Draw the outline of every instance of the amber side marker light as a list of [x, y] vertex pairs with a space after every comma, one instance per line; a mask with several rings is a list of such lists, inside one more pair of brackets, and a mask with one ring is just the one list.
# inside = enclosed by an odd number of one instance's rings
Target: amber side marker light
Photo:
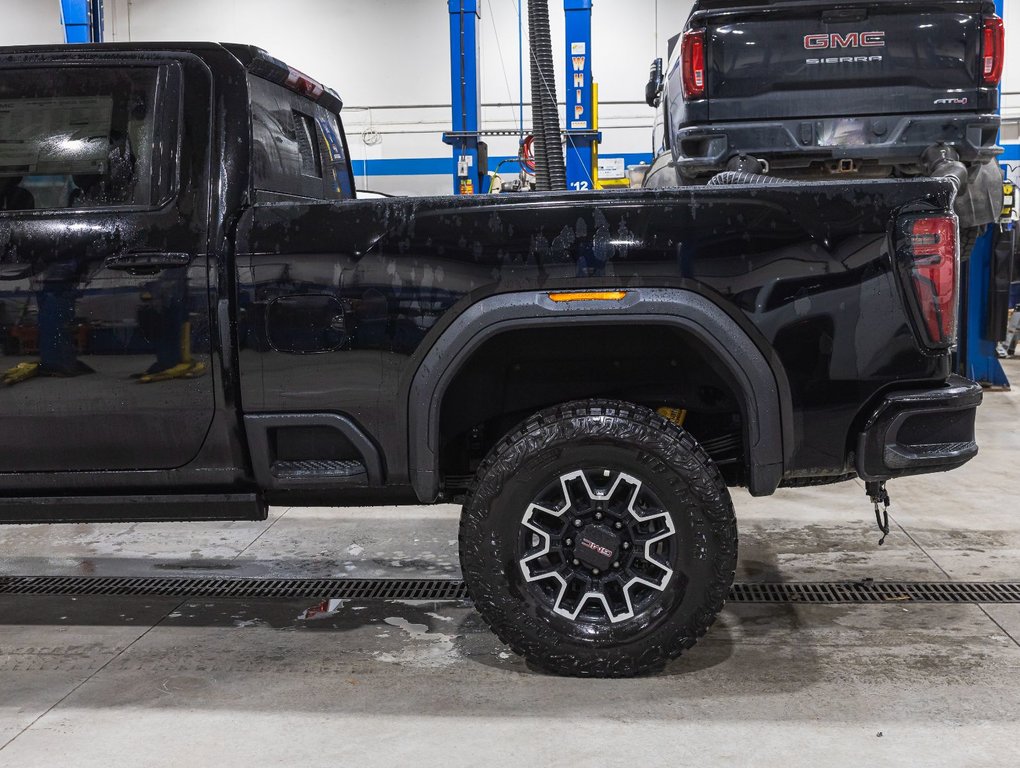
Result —
[[566, 292], [548, 293], [549, 297], [552, 301], [557, 302], [592, 301], [619, 301], [624, 299], [627, 295], [627, 291], [593, 291], [591, 292]]

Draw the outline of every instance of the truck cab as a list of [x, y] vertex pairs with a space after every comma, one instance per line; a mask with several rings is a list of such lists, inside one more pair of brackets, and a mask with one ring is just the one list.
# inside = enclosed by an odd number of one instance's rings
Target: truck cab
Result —
[[[9, 448], [0, 459], [6, 493], [33, 495], [54, 487], [71, 496], [173, 487], [188, 490], [180, 502], [193, 513], [204, 506], [209, 516], [262, 515], [261, 496], [252, 492], [248, 457], [239, 449], [240, 411], [235, 255], [240, 211], [266, 201], [353, 199], [352, 176], [339, 119], [339, 98], [249, 46], [190, 45], [110, 46], [5, 51], [2, 61], [0, 184], [3, 188], [0, 234], [0, 317], [6, 328], [4, 351], [4, 419]], [[191, 496], [215, 488], [217, 503], [197, 506]]]

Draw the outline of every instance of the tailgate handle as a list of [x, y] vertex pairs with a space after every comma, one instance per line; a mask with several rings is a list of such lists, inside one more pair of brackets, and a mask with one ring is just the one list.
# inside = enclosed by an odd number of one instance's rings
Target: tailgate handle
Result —
[[824, 23], [841, 22], [849, 22], [864, 21], [869, 17], [866, 9], [834, 9], [823, 12], [821, 18]]
[[192, 260], [191, 254], [175, 252], [167, 253], [139, 252], [109, 256], [104, 263], [105, 268], [112, 270], [127, 271], [154, 272], [170, 268], [188, 266]]

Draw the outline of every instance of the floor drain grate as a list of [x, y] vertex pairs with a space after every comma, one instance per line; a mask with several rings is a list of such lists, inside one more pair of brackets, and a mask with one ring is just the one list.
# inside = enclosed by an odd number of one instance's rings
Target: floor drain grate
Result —
[[[0, 594], [17, 595], [100, 596], [154, 596], [263, 599], [339, 599], [460, 600], [469, 597], [463, 581], [446, 579], [322, 579], [292, 578], [288, 579], [185, 577], [0, 577]], [[902, 603], [1020, 603], [1020, 583], [1012, 582], [862, 582], [738, 583], [731, 588], [728, 601], [738, 603], [794, 603], [817, 604]]]
[[0, 594], [82, 596], [157, 596], [218, 598], [345, 599], [458, 600], [468, 597], [463, 581], [444, 579], [306, 579], [148, 577], [0, 577]]
[[1008, 582], [892, 582], [862, 581], [858, 582], [777, 583], [736, 583], [731, 589], [729, 598], [730, 602], [761, 603], [804, 603], [827, 604], [904, 602], [925, 603], [1020, 603], [1020, 583]]

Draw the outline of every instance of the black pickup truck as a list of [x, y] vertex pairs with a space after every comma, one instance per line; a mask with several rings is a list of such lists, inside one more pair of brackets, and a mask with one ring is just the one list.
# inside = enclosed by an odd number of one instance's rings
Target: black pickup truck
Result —
[[7, 522], [262, 519], [268, 504], [464, 503], [460, 533], [462, 570], [477, 608], [503, 641], [547, 670], [580, 675], [628, 675], [655, 668], [695, 643], [722, 607], [736, 565], [737, 533], [728, 485], [766, 496], [781, 486], [863, 478], [876, 495], [891, 477], [956, 468], [975, 455], [974, 416], [982, 392], [949, 371], [955, 337], [958, 253], [953, 184], [939, 179], [357, 201], [337, 94], [254, 47], [191, 43], [0, 49], [0, 328], [4, 337], [0, 400], [0, 520]]
[[922, 175], [947, 175], [961, 188], [956, 207], [964, 228], [985, 225], [999, 217], [1002, 175], [994, 159], [1003, 149], [996, 144], [999, 130], [998, 102], [1005, 51], [1004, 25], [990, 0], [703, 0], [696, 0], [682, 34], [672, 39], [665, 73], [657, 59], [645, 95], [650, 105], [661, 107], [661, 150], [669, 150], [656, 171], [668, 165], [674, 173], [652, 175], [660, 183], [701, 183], [723, 171], [736, 171], [798, 179], [912, 177]]

